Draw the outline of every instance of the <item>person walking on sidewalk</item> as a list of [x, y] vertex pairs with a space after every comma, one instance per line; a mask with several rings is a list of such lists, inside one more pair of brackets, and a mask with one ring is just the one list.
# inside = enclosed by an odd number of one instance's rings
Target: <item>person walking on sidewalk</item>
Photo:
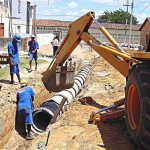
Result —
[[19, 65], [19, 56], [18, 49], [18, 45], [17, 43], [21, 41], [21, 38], [19, 34], [15, 34], [11, 43], [10, 41], [8, 44], [8, 50], [9, 60], [10, 66], [10, 70], [11, 84], [14, 84], [14, 74], [16, 74], [18, 78], [19, 83], [21, 79], [20, 80]]
[[30, 71], [32, 71], [32, 61], [34, 58], [35, 62], [35, 70], [37, 70], [37, 65], [38, 51], [37, 50], [39, 49], [39, 45], [37, 41], [35, 39], [35, 35], [32, 34], [31, 37], [31, 41], [28, 42], [29, 50], [29, 57]]
[[32, 112], [33, 106], [32, 102], [34, 101], [34, 96], [35, 94], [32, 88], [28, 86], [27, 87], [28, 81], [24, 79], [22, 79], [20, 83], [21, 85], [21, 86], [17, 94], [17, 120], [19, 123], [23, 123], [24, 129], [23, 129], [26, 134], [26, 129], [27, 127], [27, 132], [26, 139], [28, 140], [32, 140], [33, 138], [33, 136], [31, 134], [32, 116]]

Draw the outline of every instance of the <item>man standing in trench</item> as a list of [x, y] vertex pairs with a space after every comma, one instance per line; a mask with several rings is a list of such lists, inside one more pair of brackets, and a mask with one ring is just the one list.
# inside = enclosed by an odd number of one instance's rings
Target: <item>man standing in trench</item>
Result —
[[37, 64], [38, 52], [37, 51], [39, 48], [38, 42], [35, 40], [35, 35], [32, 34], [31, 37], [31, 41], [28, 42], [29, 50], [29, 57], [30, 71], [32, 71], [32, 61], [34, 58], [35, 62], [35, 70], [37, 70]]
[[9, 42], [8, 47], [8, 52], [9, 58], [10, 68], [11, 84], [14, 84], [14, 74], [16, 74], [18, 78], [19, 83], [20, 81], [19, 66], [19, 56], [18, 49], [18, 45], [17, 43], [21, 41], [21, 38], [19, 34], [15, 34], [13, 38], [12, 42]]
[[22, 79], [20, 83], [21, 84], [21, 88], [19, 90], [17, 94], [17, 120], [20, 124], [24, 126], [24, 131], [22, 132], [26, 133], [26, 127], [27, 129], [27, 134], [26, 139], [28, 140], [32, 140], [33, 138], [33, 136], [31, 134], [32, 116], [32, 111], [33, 107], [32, 102], [33, 102], [35, 93], [34, 92], [31, 87], [27, 86], [28, 82], [27, 80], [23, 79]]

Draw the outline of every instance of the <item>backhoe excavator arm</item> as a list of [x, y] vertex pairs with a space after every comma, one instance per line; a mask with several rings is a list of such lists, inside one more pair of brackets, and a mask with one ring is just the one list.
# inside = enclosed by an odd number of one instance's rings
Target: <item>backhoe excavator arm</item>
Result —
[[[57, 76], [56, 74], [57, 70], [60, 70], [56, 67], [63, 64], [70, 55], [72, 52], [80, 42], [81, 40], [81, 36], [83, 32], [87, 32], [92, 22], [92, 15], [94, 18], [95, 14], [94, 12], [89, 12], [69, 25], [69, 30], [67, 34], [59, 47], [56, 53], [54, 58], [48, 68], [43, 74], [42, 80], [47, 90], [51, 92], [52, 91], [60, 91], [62, 88], [57, 87], [63, 83], [60, 82], [66, 78], [67, 78], [67, 74], [66, 77], [63, 73], [63, 75], [60, 73]], [[61, 72], [63, 70], [67, 71], [71, 70], [66, 67], [64, 70], [64, 68], [62, 69], [61, 67], [60, 71]], [[59, 83], [58, 78], [61, 76], [63, 78]], [[55, 82], [58, 82], [59, 85], [57, 86]], [[64, 88], [67, 86], [63, 86]], [[70, 75], [69, 76], [70, 78]]]
[[[101, 31], [111, 43], [114, 46], [107, 46], [101, 43], [96, 40], [89, 34], [88, 35], [88, 30], [93, 21], [95, 17], [95, 13], [93, 12], [88, 12], [88, 13], [78, 19], [69, 25], [69, 30], [62, 43], [57, 51], [55, 56], [47, 70], [43, 74], [42, 80], [47, 90], [51, 91], [55, 91], [55, 86], [50, 84], [53, 80], [54, 82], [53, 78], [56, 78], [55, 75], [57, 71], [56, 66], [62, 65], [70, 55], [80, 42], [82, 40], [84, 41], [99, 54], [105, 59], [114, 67], [124, 76], [127, 77], [130, 66], [130, 63], [139, 63], [135, 59], [131, 58], [130, 54], [123, 52], [122, 52], [117, 43], [107, 31], [104, 27], [101, 26], [100, 29]], [[69, 71], [68, 69], [65, 70]], [[53, 88], [54, 90], [51, 89]]]
[[119, 51], [119, 50], [112, 47], [107, 46], [102, 44], [100, 44], [91, 36], [86, 33], [83, 33], [81, 37], [83, 41], [84, 41], [99, 54], [117, 70], [125, 77], [129, 76], [128, 75], [128, 72], [130, 68], [130, 64], [133, 63], [138, 63], [138, 61], [132, 58], [131, 58], [130, 54], [123, 52]]

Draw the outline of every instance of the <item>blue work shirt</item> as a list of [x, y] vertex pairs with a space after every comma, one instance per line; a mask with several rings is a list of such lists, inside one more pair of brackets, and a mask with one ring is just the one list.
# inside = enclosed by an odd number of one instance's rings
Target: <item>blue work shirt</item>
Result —
[[17, 102], [18, 102], [17, 106], [17, 110], [20, 110], [26, 108], [32, 109], [32, 98], [35, 94], [31, 87], [27, 86], [23, 86], [25, 87], [21, 87], [18, 92], [17, 95]]
[[[31, 40], [30, 42], [29, 40], [28, 44], [30, 53], [36, 49], [39, 49], [39, 45], [37, 41], [34, 41], [33, 45]], [[37, 50], [34, 54], [33, 52], [33, 56], [37, 56]]]
[[12, 57], [12, 61], [14, 65], [20, 64], [19, 63], [19, 57], [18, 48], [18, 44], [16, 44], [13, 42], [9, 42], [8, 47], [8, 51], [9, 57], [10, 55]]

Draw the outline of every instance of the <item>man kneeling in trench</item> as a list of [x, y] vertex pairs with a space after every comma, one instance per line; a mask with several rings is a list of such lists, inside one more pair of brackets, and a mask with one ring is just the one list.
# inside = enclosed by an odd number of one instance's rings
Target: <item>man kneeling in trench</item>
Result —
[[32, 140], [33, 138], [33, 136], [31, 134], [32, 116], [32, 111], [33, 107], [32, 102], [33, 102], [35, 93], [34, 92], [31, 87], [27, 86], [28, 82], [29, 81], [27, 81], [23, 79], [22, 81], [21, 79], [20, 85], [21, 83], [21, 88], [19, 90], [17, 94], [17, 122], [19, 122], [21, 126], [22, 122], [24, 126], [24, 131], [22, 132], [26, 133], [26, 128], [27, 130], [26, 139], [28, 140]]

